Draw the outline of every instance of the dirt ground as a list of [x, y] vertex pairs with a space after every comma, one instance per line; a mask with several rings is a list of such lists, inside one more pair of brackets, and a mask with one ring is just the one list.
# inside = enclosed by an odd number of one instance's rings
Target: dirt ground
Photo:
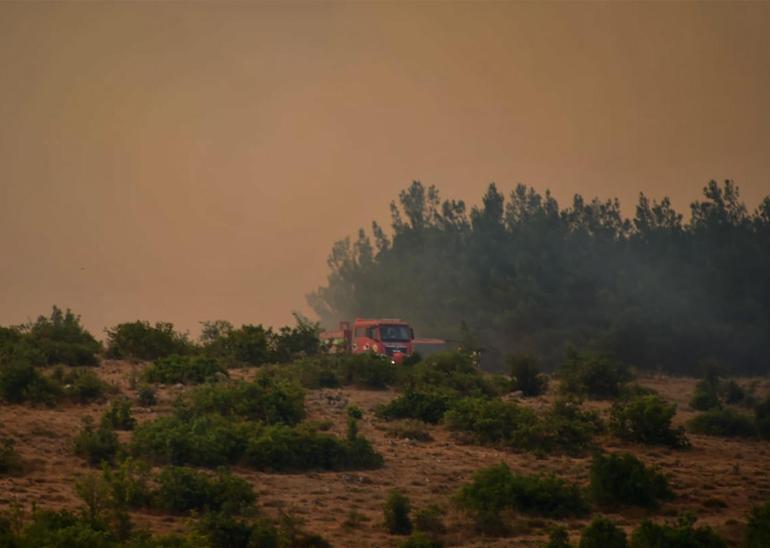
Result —
[[[307, 391], [306, 403], [309, 419], [333, 421], [332, 431], [343, 436], [346, 422], [345, 403], [356, 403], [365, 413], [359, 429], [385, 458], [385, 466], [379, 470], [358, 472], [319, 472], [300, 474], [270, 474], [237, 467], [234, 472], [251, 482], [259, 496], [258, 505], [267, 514], [278, 515], [282, 510], [302, 519], [306, 530], [321, 534], [335, 546], [395, 546], [404, 539], [387, 534], [382, 524], [382, 506], [390, 489], [397, 488], [409, 496], [414, 509], [436, 504], [447, 509], [447, 544], [469, 546], [537, 546], [545, 540], [550, 520], [526, 517], [516, 518], [515, 535], [504, 539], [479, 538], [465, 518], [451, 506], [451, 497], [479, 468], [504, 461], [515, 470], [529, 473], [551, 471], [566, 479], [587, 483], [590, 458], [543, 457], [457, 443], [442, 426], [428, 426], [433, 441], [421, 442], [388, 437], [385, 422], [375, 418], [372, 409], [398, 395], [394, 390], [376, 391], [345, 389]], [[623, 509], [607, 514], [629, 531], [645, 518], [663, 519], [693, 510], [702, 522], [712, 526], [733, 545], [740, 543], [745, 517], [752, 505], [770, 499], [770, 441], [736, 440], [690, 435], [693, 449], [685, 451], [623, 443], [607, 435], [596, 440], [607, 451], [631, 451], [647, 463], [655, 464], [670, 476], [672, 487], [678, 496], [655, 511]], [[22, 507], [77, 508], [81, 505], [74, 492], [74, 479], [90, 470], [73, 452], [73, 441], [83, 417], [90, 414], [97, 421], [108, 402], [91, 405], [67, 405], [52, 409], [18, 405], [0, 405], [0, 435], [12, 438], [28, 467], [21, 476], [0, 478], [0, 510], [16, 503]], [[688, 378], [644, 377], [638, 380], [678, 405], [677, 423], [683, 423], [694, 414], [687, 405], [696, 381]], [[136, 395], [128, 381], [142, 366], [108, 360], [97, 370], [102, 378], [118, 387], [122, 393], [134, 399]], [[137, 511], [131, 516], [139, 526], [158, 532], [182, 531], [188, 526], [186, 518]], [[151, 410], [135, 407], [134, 414], [142, 422], [168, 412], [174, 397], [186, 388], [167, 387], [159, 389], [159, 405]], [[564, 520], [574, 541], [588, 520]], [[546, 407], [554, 396], [550, 395], [523, 401], [527, 406]], [[770, 392], [769, 379], [756, 379], [758, 396]], [[606, 414], [609, 404], [591, 403]], [[235, 371], [232, 376], [249, 377], [253, 372]], [[351, 524], [350, 513], [357, 513], [360, 517]], [[130, 439], [130, 433], [120, 433], [122, 441]]]

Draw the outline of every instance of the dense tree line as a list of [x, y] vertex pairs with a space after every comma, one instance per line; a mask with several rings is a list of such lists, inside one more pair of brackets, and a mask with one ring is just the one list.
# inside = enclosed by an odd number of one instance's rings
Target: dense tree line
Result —
[[391, 232], [373, 222], [371, 236], [361, 229], [357, 238], [335, 242], [328, 260], [328, 283], [307, 297], [325, 326], [353, 316], [403, 317], [412, 322], [420, 334], [460, 339], [460, 325], [467, 325], [487, 351], [488, 364], [506, 352], [530, 352], [541, 356], [551, 367], [561, 362], [568, 345], [606, 352], [640, 367], [678, 372], [697, 372], [704, 363], [717, 361], [734, 372], [766, 372], [770, 367], [770, 195], [751, 213], [740, 199], [738, 187], [730, 180], [721, 185], [713, 181], [704, 188], [703, 197], [691, 204], [689, 220], [673, 208], [668, 197], [656, 202], [641, 193], [633, 218], [624, 217], [618, 200], [589, 200], [577, 194], [569, 207], [561, 208], [553, 196], [519, 185], [506, 197], [491, 183], [478, 207], [467, 208], [463, 201], [441, 200], [437, 189], [414, 182], [391, 205]]

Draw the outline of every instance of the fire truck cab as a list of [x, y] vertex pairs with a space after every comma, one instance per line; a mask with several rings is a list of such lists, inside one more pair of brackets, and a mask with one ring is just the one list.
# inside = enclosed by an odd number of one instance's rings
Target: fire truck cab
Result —
[[357, 318], [351, 326], [350, 322], [340, 322], [339, 331], [324, 332], [320, 334], [321, 339], [336, 352], [345, 351], [356, 354], [371, 352], [389, 357], [394, 364], [401, 364], [405, 358], [413, 353], [414, 330], [405, 321], [397, 319], [367, 319]]

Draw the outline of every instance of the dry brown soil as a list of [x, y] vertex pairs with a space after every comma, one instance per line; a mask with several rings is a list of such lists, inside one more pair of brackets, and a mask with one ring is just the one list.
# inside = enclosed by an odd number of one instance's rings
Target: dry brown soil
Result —
[[[514, 536], [502, 539], [479, 538], [463, 515], [451, 507], [451, 496], [481, 467], [506, 461], [514, 470], [530, 473], [546, 471], [586, 484], [590, 458], [546, 457], [460, 444], [441, 426], [428, 426], [434, 441], [422, 442], [392, 438], [386, 434], [387, 423], [374, 418], [372, 409], [398, 395], [394, 390], [376, 391], [345, 388], [338, 390], [316, 390], [307, 392], [306, 405], [310, 420], [333, 420], [332, 431], [344, 436], [346, 416], [343, 402], [356, 403], [365, 413], [359, 429], [385, 458], [385, 466], [379, 470], [358, 472], [317, 472], [301, 474], [271, 474], [236, 467], [235, 472], [252, 483], [259, 496], [259, 508], [273, 516], [286, 511], [303, 520], [307, 530], [321, 534], [336, 546], [395, 546], [404, 539], [387, 534], [382, 524], [382, 506], [390, 489], [397, 488], [409, 496], [415, 509], [434, 503], [448, 509], [446, 544], [470, 546], [537, 546], [545, 540], [550, 520], [516, 517]], [[631, 451], [647, 463], [655, 464], [668, 474], [678, 497], [655, 511], [620, 509], [607, 515], [629, 530], [646, 517], [662, 520], [685, 511], [696, 511], [700, 523], [710, 524], [734, 546], [740, 542], [746, 515], [752, 505], [770, 499], [770, 442], [689, 435], [694, 448], [685, 451], [623, 443], [607, 435], [597, 440], [606, 451]], [[98, 419], [108, 402], [91, 405], [68, 405], [52, 409], [18, 405], [0, 405], [0, 434], [12, 438], [28, 467], [21, 476], [0, 478], [0, 510], [16, 502], [23, 507], [77, 508], [81, 505], [74, 492], [74, 479], [90, 470], [72, 451], [73, 439], [85, 414]], [[696, 381], [688, 378], [644, 377], [639, 381], [679, 405], [676, 423], [683, 423], [694, 414], [687, 406]], [[136, 395], [129, 385], [129, 377], [143, 366], [108, 360], [98, 370], [101, 376], [132, 398]], [[189, 525], [185, 518], [137, 511], [131, 516], [138, 525], [157, 532], [182, 531]], [[185, 388], [167, 387], [159, 389], [159, 405], [151, 410], [134, 407], [138, 421], [146, 421], [169, 411], [173, 398]], [[574, 541], [587, 520], [564, 520]], [[553, 395], [523, 401], [525, 405], [537, 408], [548, 406]], [[758, 379], [758, 395], [770, 393], [770, 380]], [[348, 521], [352, 511], [368, 518], [351, 526]], [[591, 402], [591, 406], [607, 413], [608, 404]], [[254, 372], [236, 371], [233, 376], [248, 377]], [[131, 433], [121, 433], [122, 440], [127, 442]]]

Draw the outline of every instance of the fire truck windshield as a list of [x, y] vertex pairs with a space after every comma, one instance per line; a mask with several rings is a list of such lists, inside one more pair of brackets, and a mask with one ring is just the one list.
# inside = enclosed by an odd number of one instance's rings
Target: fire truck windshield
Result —
[[406, 325], [380, 325], [380, 335], [382, 341], [407, 341], [411, 340], [411, 330]]

